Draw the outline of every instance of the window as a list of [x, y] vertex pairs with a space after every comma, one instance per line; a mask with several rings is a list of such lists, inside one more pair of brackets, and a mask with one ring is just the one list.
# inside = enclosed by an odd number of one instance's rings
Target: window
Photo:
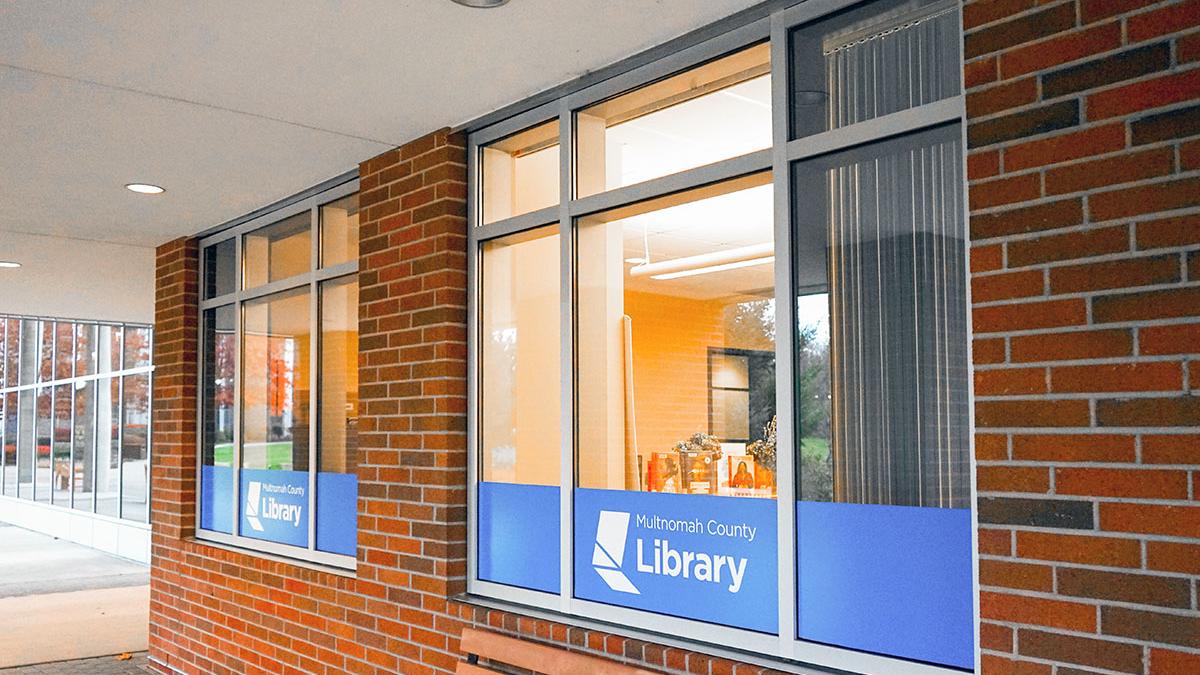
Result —
[[[140, 523], [148, 523], [150, 442], [148, 431], [153, 367], [151, 363], [152, 329], [148, 326], [0, 316], [0, 430], [3, 452], [0, 456], [0, 494]], [[121, 461], [122, 438], [126, 446], [125, 463]]]
[[763, 43], [581, 110], [576, 114], [578, 158], [576, 185], [579, 196], [587, 196], [768, 148], [771, 142], [771, 120], [769, 44]]
[[[481, 445], [481, 481], [479, 485], [479, 536], [489, 554], [480, 557], [480, 577], [493, 582], [557, 593], [561, 587], [558, 550], [561, 469], [560, 417], [552, 413], [559, 407], [561, 367], [559, 303], [561, 287], [558, 263], [561, 245], [557, 225], [550, 225], [486, 241], [481, 244], [482, 311], [477, 340], [481, 359], [479, 432]], [[552, 551], [550, 555], [525, 555], [523, 551]]]
[[[198, 526], [199, 537], [352, 569], [357, 546], [358, 288], [358, 218], [356, 184], [352, 182], [298, 201], [201, 241], [206, 297], [202, 302]], [[124, 418], [123, 434], [136, 434], [121, 445], [125, 480], [134, 480], [141, 450], [137, 416]], [[140, 383], [126, 379], [126, 392]], [[126, 353], [137, 349], [126, 343]]]
[[[772, 16], [471, 134], [473, 210], [469, 239], [472, 312], [468, 587], [472, 594], [847, 671], [935, 673], [974, 668], [966, 239], [957, 3], [934, 0], [823, 3], [799, 3]], [[489, 154], [537, 145], [570, 150], [573, 160], [536, 179], [550, 196], [557, 185], [571, 186], [569, 204], [547, 199], [535, 209], [495, 209], [495, 201], [511, 205], [512, 183], [489, 177]], [[540, 131], [537, 143], [516, 143], [521, 129]]]
[[481, 151], [481, 179], [487, 186], [484, 195], [482, 219], [485, 224], [554, 206], [559, 203], [559, 126], [556, 119], [491, 143]]
[[[797, 255], [796, 270], [808, 270], [797, 290], [798, 386], [800, 454], [796, 463], [801, 491], [797, 514], [800, 635], [815, 641], [957, 665], [971, 663], [970, 605], [958, 599], [971, 596], [970, 450], [965, 248], [966, 232], [962, 200], [962, 150], [958, 125], [947, 125], [803, 161], [794, 165], [795, 226], [808, 245]], [[854, 584], [864, 595], [852, 606], [827, 591], [833, 580]], [[925, 570], [937, 570], [937, 584], [921, 584]]]

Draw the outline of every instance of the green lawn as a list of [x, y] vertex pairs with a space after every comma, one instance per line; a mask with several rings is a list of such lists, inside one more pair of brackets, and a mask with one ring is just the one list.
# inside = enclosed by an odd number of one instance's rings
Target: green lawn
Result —
[[804, 459], [808, 461], [816, 461], [825, 459], [829, 454], [829, 443], [827, 439], [815, 437], [806, 437], [801, 439], [801, 453]]
[[[291, 466], [293, 462], [293, 443], [289, 441], [266, 443], [266, 469], [280, 469], [286, 466]], [[233, 443], [219, 444], [214, 447], [214, 464], [218, 466], [233, 466]], [[247, 444], [250, 454], [265, 444]]]

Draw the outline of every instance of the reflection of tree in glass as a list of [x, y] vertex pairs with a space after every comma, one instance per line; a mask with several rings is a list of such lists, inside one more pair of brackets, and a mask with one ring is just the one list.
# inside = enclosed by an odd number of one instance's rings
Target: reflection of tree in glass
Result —
[[150, 335], [147, 329], [126, 328], [125, 333], [125, 362], [124, 366], [126, 369], [150, 365]]
[[829, 345], [816, 324], [800, 326], [797, 337], [797, 352], [796, 369], [798, 405], [797, 434], [800, 438], [799, 469], [801, 499], [812, 501], [831, 501], [833, 494], [832, 470], [830, 449], [831, 443], [829, 361]]
[[727, 346], [746, 349], [773, 349], [775, 338], [775, 304], [773, 299], [766, 299], [738, 303], [732, 307], [732, 316], [727, 315]]
[[[515, 401], [513, 396], [495, 396], [486, 402], [489, 412], [483, 421], [486, 458], [483, 463], [487, 469], [485, 480], [515, 480], [515, 468], [517, 459], [514, 409]], [[516, 381], [518, 349], [518, 333], [516, 327], [509, 326], [492, 330], [485, 345], [483, 377], [486, 381], [483, 392], [513, 392], [517, 390]]]

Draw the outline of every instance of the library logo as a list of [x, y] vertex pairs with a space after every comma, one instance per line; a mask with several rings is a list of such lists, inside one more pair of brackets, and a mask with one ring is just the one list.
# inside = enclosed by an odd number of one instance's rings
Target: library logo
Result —
[[246, 502], [244, 515], [249, 525], [257, 532], [263, 532], [264, 529], [258, 517], [259, 513], [258, 505], [260, 500], [261, 490], [261, 483], [258, 481], [250, 481], [248, 485]]
[[592, 564], [596, 572], [613, 591], [640, 595], [639, 591], [621, 569], [628, 532], [630, 513], [601, 510], [599, 514], [596, 538], [593, 553]]
[[[281, 521], [295, 528], [299, 528], [303, 512], [303, 504], [287, 502], [297, 497], [303, 498], [304, 488], [299, 486], [269, 483], [264, 484], [259, 481], [249, 481], [247, 488], [247, 500], [244, 511], [244, 515], [248, 524], [257, 532], [264, 532], [263, 520]], [[274, 496], [263, 496], [263, 493], [278, 495], [279, 499]]]

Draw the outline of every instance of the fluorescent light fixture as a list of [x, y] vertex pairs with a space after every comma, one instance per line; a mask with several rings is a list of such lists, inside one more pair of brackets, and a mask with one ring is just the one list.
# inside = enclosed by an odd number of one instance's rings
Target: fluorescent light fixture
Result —
[[507, 3], [509, 0], [452, 0], [453, 2], [467, 7], [476, 8], [484, 8], [482, 9], [499, 7]]
[[156, 185], [143, 183], [131, 183], [125, 185], [126, 189], [136, 193], [150, 195], [163, 193], [165, 190], [161, 187]]
[[19, 268], [22, 266], [21, 263], [13, 261], [0, 261], [0, 268]]
[[[651, 263], [637, 265], [629, 271], [631, 277], [649, 276], [654, 279], [670, 279], [706, 273], [760, 264], [774, 259], [774, 242], [763, 243]], [[749, 261], [756, 261], [748, 264], [738, 264]]]
[[714, 265], [655, 275], [649, 278], [657, 280], [668, 280], [749, 267], [773, 263], [775, 256], [767, 256], [761, 258], [757, 258], [729, 263]]
[[647, 258], [643, 257], [632, 257], [630, 258], [626, 258], [624, 262], [629, 264], [638, 265], [643, 265], [649, 262]]

